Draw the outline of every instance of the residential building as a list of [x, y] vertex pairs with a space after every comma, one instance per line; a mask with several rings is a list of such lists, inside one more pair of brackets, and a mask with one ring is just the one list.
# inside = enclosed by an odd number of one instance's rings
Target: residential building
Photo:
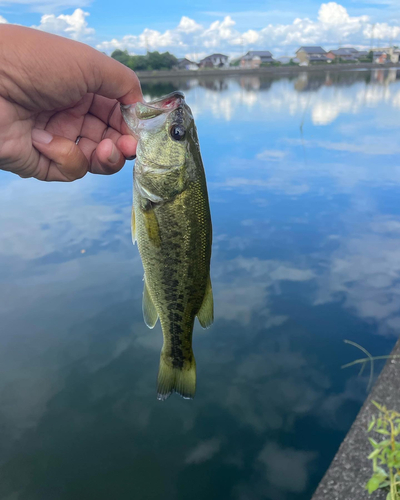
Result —
[[335, 59], [339, 59], [343, 61], [353, 62], [357, 62], [359, 57], [357, 49], [347, 47], [345, 48], [341, 48], [334, 50], [329, 51], [326, 55], [327, 55], [328, 59], [334, 60]]
[[271, 52], [267, 51], [249, 51], [241, 58], [240, 63], [241, 68], [257, 68], [261, 66], [261, 64], [268, 64], [274, 62]]
[[390, 49], [389, 47], [388, 53], [389, 59], [391, 63], [398, 63], [400, 59], [400, 49], [392, 47]]
[[183, 70], [198, 70], [199, 66], [197, 63], [193, 62], [186, 58], [182, 58], [177, 60], [177, 64], [175, 66], [176, 69]]
[[386, 51], [378, 50], [373, 50], [373, 63], [383, 64], [387, 62], [387, 58], [388, 59]]
[[228, 64], [228, 56], [222, 54], [216, 53], [218, 54], [213, 54], [202, 59], [199, 64], [201, 68], [217, 68], [226, 67]]
[[296, 55], [300, 62], [300, 65], [305, 65], [319, 63], [324, 62], [328, 62], [329, 60], [326, 55], [326, 51], [322, 47], [316, 46], [308, 47], [301, 47], [296, 51]]

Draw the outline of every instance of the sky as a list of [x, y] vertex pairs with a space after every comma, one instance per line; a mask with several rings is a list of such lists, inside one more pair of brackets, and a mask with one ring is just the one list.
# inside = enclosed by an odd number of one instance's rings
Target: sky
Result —
[[240, 0], [216, 0], [211, 3], [203, 0], [166, 3], [162, 0], [152, 0], [148, 2], [133, 2], [129, 0], [121, 0], [117, 3], [106, 0], [0, 0], [0, 23], [14, 23], [32, 27], [81, 41], [109, 54], [116, 49], [128, 50], [130, 54], [144, 54], [147, 50], [169, 51], [179, 57], [186, 56], [196, 60], [214, 52], [221, 52], [233, 57], [241, 54], [248, 50], [271, 50], [274, 56], [291, 55], [302, 45], [320, 45], [327, 49], [353, 45], [357, 48], [384, 47], [391, 43], [400, 45], [400, 0], [344, 0], [324, 3], [314, 0], [295, 1], [291, 0], [272, 1]]

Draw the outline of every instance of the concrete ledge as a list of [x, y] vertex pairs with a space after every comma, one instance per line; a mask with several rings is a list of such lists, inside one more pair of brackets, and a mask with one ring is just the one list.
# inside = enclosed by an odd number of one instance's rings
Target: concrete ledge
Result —
[[[378, 412], [370, 400], [374, 400], [390, 409], [400, 411], [400, 358], [388, 360], [376, 383], [347, 435], [341, 445], [335, 457], [313, 496], [311, 500], [385, 500], [387, 494], [382, 491], [375, 492], [370, 496], [364, 486], [372, 474], [372, 462], [366, 458], [373, 449], [368, 441], [367, 427], [372, 415]], [[394, 348], [391, 355], [400, 355], [400, 338]]]
[[252, 76], [295, 74], [306, 72], [329, 72], [358, 70], [365, 69], [381, 69], [396, 68], [400, 69], [400, 64], [394, 64], [390, 63], [386, 64], [359, 63], [357, 64], [332, 64], [314, 65], [306, 67], [294, 66], [274, 66], [255, 69], [234, 69], [230, 68], [224, 69], [208, 69], [195, 71], [185, 70], [157, 71], [142, 71], [137, 73], [140, 80], [148, 79], [152, 79], [189, 77], [197, 78], [206, 77], [214, 77], [237, 76], [254, 75]]

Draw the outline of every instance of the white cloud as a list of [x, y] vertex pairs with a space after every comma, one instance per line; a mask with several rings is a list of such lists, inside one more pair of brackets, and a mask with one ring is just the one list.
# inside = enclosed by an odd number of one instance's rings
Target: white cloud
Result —
[[[353, 207], [351, 212], [356, 213], [357, 222], [349, 214], [347, 218], [352, 226], [353, 236], [339, 240], [339, 245], [336, 251], [332, 254], [325, 273], [318, 278], [319, 284], [319, 290], [315, 304], [321, 304], [336, 301], [339, 295], [345, 298], [344, 305], [361, 318], [375, 321], [381, 333], [388, 334], [398, 333], [398, 329], [400, 313], [400, 287], [399, 283], [400, 269], [399, 235], [400, 221], [398, 217], [377, 215], [371, 219], [368, 211], [368, 217], [363, 217], [362, 211], [357, 212], [357, 207]], [[366, 200], [366, 210], [370, 210], [370, 200]], [[357, 230], [353, 230], [357, 223]]]
[[263, 151], [257, 155], [257, 158], [262, 160], [269, 161], [279, 161], [283, 159], [286, 155], [286, 151], [276, 150], [265, 150]]
[[[267, 443], [259, 455], [258, 459], [265, 467], [268, 480], [271, 484], [277, 487], [281, 490], [294, 493], [299, 493], [305, 490], [307, 486], [309, 473], [309, 463], [316, 458], [317, 453], [308, 451], [303, 451], [292, 448], [282, 448], [276, 443]], [[290, 471], [290, 478], [288, 478], [288, 471]]]
[[8, 22], [4, 17], [0, 16], [0, 24], [7, 24]]
[[[244, 121], [265, 120], [275, 121], [279, 112], [292, 115], [311, 115], [311, 120], [314, 125], [323, 126], [328, 125], [336, 120], [339, 116], [349, 114], [354, 115], [366, 108], [374, 108], [384, 104], [400, 108], [400, 92], [396, 85], [396, 69], [392, 68], [386, 72], [375, 70], [371, 72], [371, 82], [366, 86], [362, 79], [356, 80], [350, 79], [346, 82], [343, 73], [344, 85], [340, 86], [333, 85], [329, 74], [319, 82], [320, 88], [311, 87], [315, 81], [315, 76], [305, 73], [301, 73], [294, 83], [283, 79], [273, 83], [268, 90], [257, 91], [262, 81], [257, 77], [243, 77], [239, 80], [231, 79], [225, 82], [226, 87], [218, 92], [208, 88], [201, 88], [197, 87], [196, 92], [187, 91], [188, 101], [195, 116], [204, 116], [211, 113], [216, 119]], [[367, 149], [371, 150], [376, 141], [372, 141]], [[257, 113], [248, 113], [252, 108], [257, 109]], [[304, 92], [310, 85], [313, 92]], [[392, 145], [389, 150], [394, 150]]]
[[203, 29], [202, 25], [198, 24], [193, 20], [185, 16], [183, 16], [177, 28], [177, 30], [182, 32], [185, 33], [193, 33], [199, 31]]
[[70, 15], [66, 15], [62, 14], [58, 16], [51, 14], [46, 14], [41, 17], [41, 21], [39, 26], [32, 26], [33, 28], [52, 33], [69, 37], [75, 40], [87, 39], [95, 34], [95, 30], [89, 27], [86, 19], [90, 14], [84, 11], [80, 8], [78, 8]]
[[230, 55], [239, 54], [245, 49], [268, 49], [273, 51], [274, 55], [285, 53], [292, 53], [301, 45], [322, 45], [326, 48], [336, 46], [339, 39], [342, 44], [351, 44], [361, 47], [368, 47], [373, 29], [374, 39], [384, 41], [394, 40], [400, 36], [400, 24], [376, 23], [366, 15], [350, 16], [346, 8], [335, 2], [321, 3], [317, 18], [313, 20], [308, 18], [295, 18], [291, 24], [270, 24], [259, 30], [249, 29], [241, 32], [236, 28], [235, 15], [225, 15], [223, 19], [212, 22], [208, 27], [204, 27], [186, 16], [182, 17], [177, 27], [163, 32], [146, 29], [140, 35], [128, 34], [119, 39], [114, 39], [100, 43], [96, 46], [101, 50], [111, 51], [117, 48], [132, 51], [141, 50], [147, 46], [153, 50], [160, 48], [173, 51], [177, 55], [188, 53], [208, 52], [213, 50], [225, 52]]
[[185, 461], [186, 464], [199, 464], [209, 460], [220, 450], [221, 440], [213, 438], [215, 439], [212, 439], [200, 442], [188, 455]]

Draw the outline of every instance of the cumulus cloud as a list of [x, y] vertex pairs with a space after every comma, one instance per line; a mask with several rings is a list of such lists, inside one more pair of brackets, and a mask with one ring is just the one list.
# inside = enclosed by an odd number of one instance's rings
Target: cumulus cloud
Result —
[[[265, 466], [267, 477], [270, 483], [281, 490], [293, 493], [299, 493], [305, 490], [307, 486], [309, 473], [309, 463], [317, 457], [317, 453], [308, 451], [298, 450], [291, 448], [282, 448], [276, 443], [271, 442], [265, 445], [258, 458], [261, 463]], [[291, 471], [289, 480], [288, 477], [288, 471]]]
[[357, 219], [358, 227], [353, 236], [339, 240], [339, 245], [337, 249], [332, 255], [326, 271], [319, 279], [319, 290], [315, 304], [321, 304], [337, 300], [339, 295], [345, 298], [344, 305], [360, 317], [367, 320], [374, 320], [378, 326], [380, 333], [386, 334], [398, 333], [400, 313], [400, 287], [399, 283], [400, 269], [400, 255], [399, 251], [400, 231], [400, 221], [398, 217], [390, 215], [376, 215], [370, 221], [370, 215], [364, 220], [361, 212], [357, 212]]
[[62, 14], [58, 16], [51, 14], [46, 14], [41, 17], [40, 25], [31, 27], [41, 30], [52, 33], [69, 37], [75, 40], [81, 40], [89, 38], [95, 34], [95, 29], [88, 27], [88, 23], [86, 19], [90, 14], [84, 11], [80, 8], [77, 8], [71, 15], [66, 15]]
[[186, 464], [199, 464], [209, 460], [220, 450], [221, 444], [221, 439], [212, 439], [200, 442], [188, 455], [185, 461]]
[[[371, 72], [371, 81], [367, 87], [361, 73], [360, 78], [343, 76], [341, 86], [332, 85], [332, 81], [329, 75], [324, 76], [320, 81], [316, 81], [316, 77], [303, 73], [293, 82], [282, 80], [271, 84], [271, 88], [264, 88], [258, 91], [262, 81], [257, 77], [243, 77], [239, 80], [232, 79], [226, 82], [226, 87], [221, 92], [210, 88], [197, 88], [196, 93], [191, 94], [187, 91], [193, 113], [196, 117], [205, 116], [212, 114], [215, 118], [227, 121], [236, 120], [243, 122], [251, 120], [275, 120], [279, 112], [293, 116], [303, 114], [310, 114], [312, 123], [319, 126], [327, 126], [336, 120], [342, 115], [356, 115], [366, 107], [373, 108], [386, 104], [400, 109], [400, 92], [396, 85], [396, 69], [392, 68], [386, 74], [380, 70]], [[277, 157], [285, 152], [275, 153], [266, 152], [266, 156], [257, 158], [269, 161], [282, 161]], [[367, 146], [369, 151], [377, 144], [375, 140]], [[249, 113], [254, 108], [257, 113]], [[396, 146], [390, 146], [390, 151]]]
[[341, 40], [341, 44], [351, 44], [360, 47], [368, 47], [372, 35], [375, 40], [387, 41], [398, 38], [400, 34], [400, 24], [376, 23], [366, 15], [350, 16], [346, 8], [335, 1], [321, 4], [316, 19], [302, 18], [295, 18], [291, 24], [270, 24], [258, 30], [250, 29], [242, 32], [237, 29], [234, 15], [227, 15], [221, 20], [214, 21], [207, 27], [200, 25], [196, 21], [185, 16], [181, 19], [177, 27], [162, 32], [146, 29], [140, 34], [128, 34], [120, 38], [101, 42], [96, 48], [110, 52], [115, 49], [126, 49], [131, 52], [139, 51], [147, 47], [152, 50], [160, 48], [173, 51], [178, 55], [192, 55], [213, 50], [223, 51], [231, 55], [242, 53], [244, 47], [256, 49], [270, 49], [276, 56], [284, 52], [293, 53], [299, 46], [321, 44], [327, 48], [337, 46], [337, 40]]
[[8, 22], [4, 17], [0, 16], [0, 24], [7, 24]]

